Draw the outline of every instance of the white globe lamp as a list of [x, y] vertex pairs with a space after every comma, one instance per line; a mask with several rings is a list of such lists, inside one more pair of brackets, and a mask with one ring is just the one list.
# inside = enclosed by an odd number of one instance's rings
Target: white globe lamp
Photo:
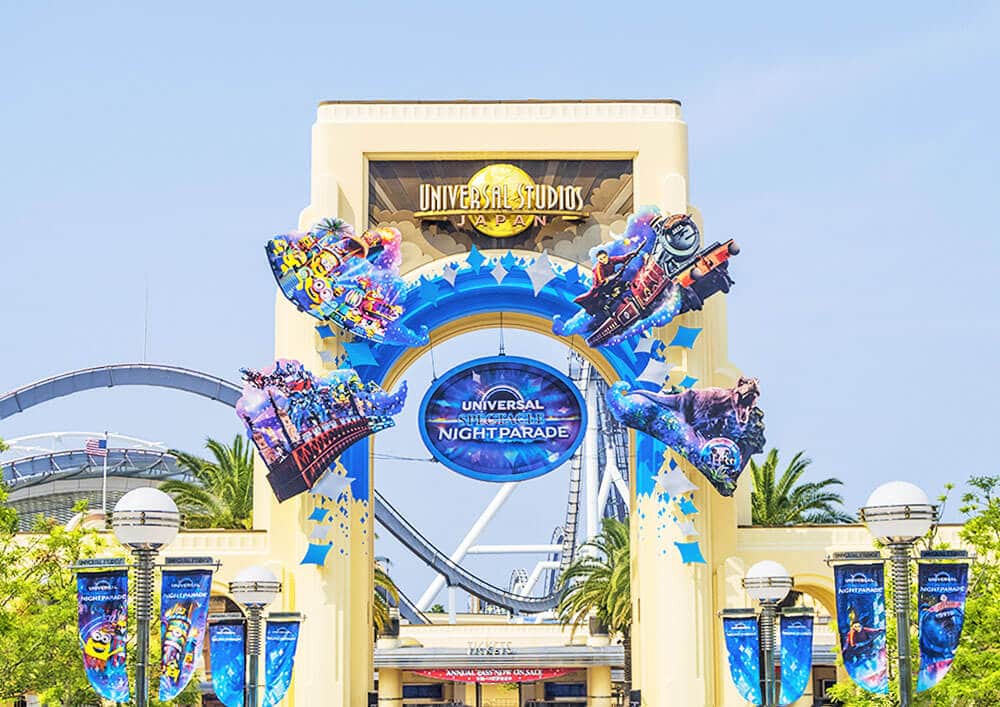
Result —
[[793, 580], [784, 567], [778, 562], [766, 560], [755, 564], [748, 569], [743, 580], [743, 585], [749, 596], [756, 601], [765, 602], [779, 602], [785, 598], [793, 585]]
[[134, 549], [155, 550], [172, 542], [177, 534], [182, 521], [176, 505], [169, 495], [153, 487], [142, 487], [130, 491], [120, 498], [113, 509], [112, 526], [116, 537], [122, 544]]
[[263, 607], [273, 602], [281, 590], [281, 584], [276, 575], [267, 568], [262, 566], [251, 566], [240, 571], [229, 585], [231, 594], [236, 601], [248, 607]]
[[864, 507], [860, 509], [860, 517], [874, 537], [887, 544], [910, 543], [926, 534], [937, 519], [937, 507], [931, 504], [926, 494], [920, 487], [905, 481], [892, 481], [880, 486], [873, 491]]

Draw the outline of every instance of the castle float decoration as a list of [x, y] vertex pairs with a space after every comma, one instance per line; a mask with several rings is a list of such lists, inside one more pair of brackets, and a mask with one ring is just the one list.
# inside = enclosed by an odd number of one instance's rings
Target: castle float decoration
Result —
[[265, 370], [241, 369], [245, 383], [243, 393], [237, 404], [237, 413], [246, 425], [248, 434], [269, 469], [267, 478], [278, 500], [282, 501], [311, 489], [342, 452], [359, 440], [394, 425], [393, 416], [400, 412], [405, 402], [407, 390], [405, 382], [391, 395], [374, 382], [363, 382], [353, 369], [334, 370], [324, 378], [316, 378], [297, 361], [280, 359]]

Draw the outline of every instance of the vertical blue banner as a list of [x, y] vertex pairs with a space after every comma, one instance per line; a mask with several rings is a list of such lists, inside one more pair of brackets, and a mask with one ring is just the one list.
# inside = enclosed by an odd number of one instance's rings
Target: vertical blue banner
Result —
[[265, 688], [262, 707], [274, 707], [283, 699], [290, 685], [300, 625], [299, 621], [275, 621], [269, 620], [266, 625], [265, 648]]
[[753, 616], [744, 617], [723, 617], [723, 626], [731, 677], [741, 696], [752, 704], [757, 705], [762, 704], [761, 687], [760, 652], [757, 618]]
[[227, 621], [212, 624], [209, 629], [210, 662], [212, 685], [217, 698], [227, 707], [244, 707], [245, 673], [245, 624], [241, 621]]
[[161, 637], [162, 653], [159, 701], [167, 701], [175, 698], [186, 686], [193, 675], [196, 659], [202, 647], [206, 627], [212, 571], [199, 569], [195, 570], [164, 570], [162, 574], [161, 595]]
[[813, 616], [805, 615], [782, 615], [780, 621], [780, 653], [781, 675], [779, 705], [790, 705], [801, 697], [809, 684], [811, 676], [812, 660]]
[[855, 683], [868, 692], [885, 695], [888, 691], [888, 660], [886, 642], [886, 619], [884, 589], [884, 564], [877, 563], [864, 565], [850, 564], [836, 566], [834, 571], [837, 608], [837, 619], [842, 655], [846, 671]]
[[963, 563], [921, 563], [918, 570], [920, 663], [917, 681], [918, 692], [932, 688], [944, 677], [951, 667], [960, 638], [964, 622], [964, 611], [968, 585], [969, 564]]
[[128, 578], [127, 569], [109, 571], [81, 572], [77, 577], [78, 615], [79, 637], [87, 679], [98, 695], [104, 699], [118, 702], [128, 702], [130, 698], [128, 674], [126, 668], [126, 633]]

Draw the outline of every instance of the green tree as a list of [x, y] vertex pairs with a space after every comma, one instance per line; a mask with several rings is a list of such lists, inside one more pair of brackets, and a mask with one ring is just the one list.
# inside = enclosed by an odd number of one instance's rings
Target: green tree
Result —
[[831, 478], [816, 482], [799, 482], [811, 462], [802, 451], [796, 453], [782, 473], [778, 477], [779, 455], [778, 449], [771, 449], [761, 465], [751, 458], [750, 465], [753, 481], [753, 490], [751, 496], [753, 525], [782, 526], [806, 523], [822, 524], [855, 522], [855, 518], [842, 510], [843, 498], [830, 487], [843, 485], [839, 479]]
[[159, 487], [173, 497], [184, 517], [188, 528], [250, 529], [252, 525], [253, 495], [253, 449], [243, 436], [237, 435], [230, 446], [211, 438], [207, 439], [205, 446], [212, 456], [211, 460], [177, 450], [171, 450], [181, 468], [190, 473], [194, 481], [167, 480]]
[[427, 611], [427, 613], [439, 613], [441, 614], [445, 613], [445, 609], [443, 605], [439, 603], [434, 603]]
[[625, 655], [625, 695], [631, 690], [631, 644], [632, 606], [630, 588], [631, 570], [629, 525], [612, 518], [605, 518], [600, 534], [582, 546], [582, 554], [568, 566], [559, 579], [559, 588], [563, 591], [556, 611], [562, 625], [578, 625], [589, 620], [591, 613], [613, 634], [621, 634]]
[[[81, 558], [91, 554], [96, 544], [93, 532], [80, 529], [69, 531], [51, 521], [40, 521], [32, 534], [17, 534], [17, 515], [11, 508], [0, 508], [0, 663], [0, 700], [12, 699], [29, 692], [42, 693], [47, 704], [78, 705], [93, 703], [94, 696], [84, 676], [77, 634], [76, 585], [72, 565]], [[6, 502], [6, 491], [0, 487], [0, 505]]]
[[374, 569], [374, 596], [373, 619], [376, 635], [382, 631], [389, 622], [389, 604], [387, 597], [391, 598], [397, 605], [399, 601], [399, 594], [396, 586], [381, 563], [376, 562]]

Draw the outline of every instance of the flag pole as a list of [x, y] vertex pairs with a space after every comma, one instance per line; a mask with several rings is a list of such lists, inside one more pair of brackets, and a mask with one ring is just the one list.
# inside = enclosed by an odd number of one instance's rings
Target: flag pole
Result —
[[108, 454], [109, 450], [108, 445], [108, 432], [106, 429], [105, 434], [105, 445], [102, 478], [102, 512], [106, 522], [107, 516], [107, 476]]

